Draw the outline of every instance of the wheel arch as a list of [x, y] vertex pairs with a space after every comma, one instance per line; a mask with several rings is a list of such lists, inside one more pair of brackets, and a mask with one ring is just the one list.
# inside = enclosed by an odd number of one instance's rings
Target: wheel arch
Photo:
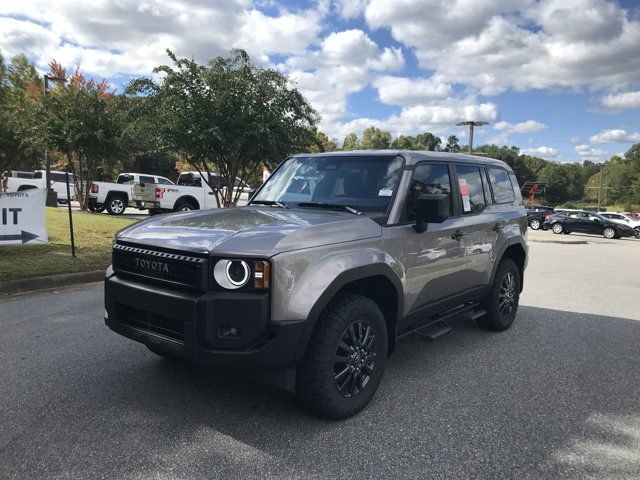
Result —
[[38, 188], [34, 185], [20, 185], [17, 190], [18, 191], [22, 191], [34, 189]]
[[103, 204], [107, 204], [112, 198], [116, 197], [120, 197], [124, 198], [125, 204], [127, 204], [128, 206], [129, 200], [129, 196], [127, 192], [119, 191], [114, 192], [112, 191], [107, 193], [105, 200]]
[[505, 258], [510, 258], [515, 262], [520, 274], [520, 291], [522, 291], [524, 283], [524, 272], [527, 262], [527, 249], [525, 246], [524, 241], [520, 240], [514, 240], [505, 246], [503, 250], [497, 258], [497, 262], [494, 262], [490, 285], [493, 284], [495, 276], [499, 263]]
[[320, 316], [332, 300], [341, 293], [356, 293], [368, 297], [378, 305], [384, 315], [387, 326], [388, 346], [388, 354], [392, 352], [395, 347], [396, 333], [396, 328], [398, 321], [402, 316], [403, 300], [403, 290], [401, 281], [391, 267], [385, 264], [372, 264], [353, 268], [338, 275], [324, 291], [310, 310], [296, 356], [297, 360], [301, 359], [307, 347], [311, 335]]
[[184, 195], [180, 197], [174, 202], [173, 210], [176, 210], [177, 206], [182, 202], [187, 202], [191, 204], [195, 207], [196, 211], [200, 209], [200, 205], [196, 198], [190, 195]]

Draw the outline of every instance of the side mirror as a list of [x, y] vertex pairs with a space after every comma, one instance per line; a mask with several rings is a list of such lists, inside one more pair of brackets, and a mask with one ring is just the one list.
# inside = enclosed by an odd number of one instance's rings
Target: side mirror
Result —
[[416, 200], [416, 223], [414, 228], [418, 234], [426, 231], [429, 223], [443, 223], [449, 216], [449, 196], [444, 194], [420, 194]]

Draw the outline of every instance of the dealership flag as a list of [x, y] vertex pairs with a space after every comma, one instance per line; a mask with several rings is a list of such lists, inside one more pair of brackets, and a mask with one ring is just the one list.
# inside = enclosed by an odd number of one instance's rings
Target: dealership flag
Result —
[[29, 189], [20, 192], [0, 193], [0, 246], [18, 244], [33, 244], [48, 243], [48, 237], [45, 224], [45, 208], [47, 193], [46, 189]]

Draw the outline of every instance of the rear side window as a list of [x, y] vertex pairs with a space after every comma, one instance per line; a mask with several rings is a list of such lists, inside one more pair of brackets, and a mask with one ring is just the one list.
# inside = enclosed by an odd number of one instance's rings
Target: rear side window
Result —
[[405, 212], [407, 221], [412, 221], [416, 219], [416, 201], [418, 196], [422, 194], [445, 194], [449, 196], [450, 212], [451, 216], [453, 213], [453, 202], [451, 184], [448, 167], [446, 164], [420, 164], [415, 167], [407, 198], [405, 208]]
[[456, 165], [456, 173], [458, 177], [459, 189], [462, 201], [463, 213], [468, 214], [472, 214], [480, 212], [487, 205], [480, 170], [477, 166]]
[[508, 174], [505, 169], [494, 167], [489, 167], [488, 171], [494, 196], [496, 203], [510, 203], [514, 201], [515, 197], [512, 184]]
[[117, 181], [118, 184], [122, 184], [133, 183], [134, 181], [134, 176], [132, 175], [122, 174], [118, 176]]
[[164, 177], [158, 177], [158, 183], [160, 184], [169, 185], [173, 185], [173, 182], [170, 180]]
[[155, 184], [156, 182], [154, 177], [152, 176], [148, 176], [140, 175], [139, 179], [140, 183], [144, 183]]

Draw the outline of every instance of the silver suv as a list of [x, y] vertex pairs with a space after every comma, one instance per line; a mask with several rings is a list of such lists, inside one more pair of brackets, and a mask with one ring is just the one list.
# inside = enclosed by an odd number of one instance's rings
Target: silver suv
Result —
[[260, 372], [263, 379], [292, 391], [309, 408], [326, 417], [343, 418], [357, 413], [371, 400], [381, 381], [387, 358], [400, 338], [413, 334], [430, 340], [449, 331], [446, 320], [457, 315], [476, 320], [481, 327], [499, 332], [510, 326], [516, 314], [527, 260], [527, 219], [515, 175], [508, 165], [498, 160], [459, 154], [389, 150], [296, 155], [286, 159], [244, 207], [163, 215], [138, 223], [118, 233], [113, 251], [113, 265], [108, 269], [105, 283], [106, 324], [116, 332], [145, 344], [152, 352], [167, 358], [180, 358], [214, 366]]

